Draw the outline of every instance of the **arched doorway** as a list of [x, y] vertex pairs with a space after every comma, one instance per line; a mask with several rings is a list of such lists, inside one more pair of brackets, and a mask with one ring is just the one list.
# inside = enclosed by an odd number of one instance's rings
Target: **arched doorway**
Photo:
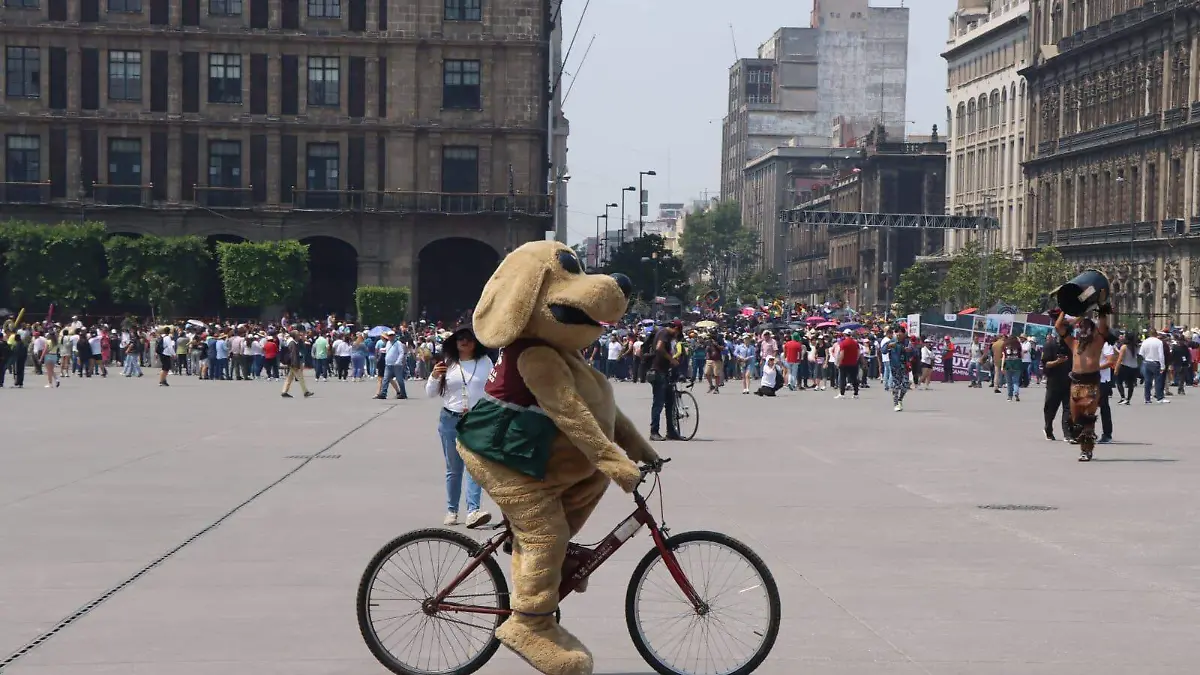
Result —
[[301, 308], [301, 316], [325, 318], [331, 312], [342, 318], [354, 312], [354, 294], [357, 287], [358, 265], [355, 247], [339, 239], [325, 236], [314, 236], [299, 241], [309, 247], [309, 266], [310, 276]]
[[[231, 312], [225, 301], [223, 289], [219, 271], [219, 263], [217, 253], [217, 245], [222, 242], [231, 243], [239, 243], [247, 241], [245, 238], [234, 235], [217, 234], [206, 237], [206, 245], [210, 253], [210, 259], [199, 307], [195, 308], [197, 313], [204, 317], [233, 317], [235, 313]], [[257, 313], [258, 309], [244, 308], [233, 308], [239, 310], [243, 309]], [[243, 313], [236, 313], [236, 318], [249, 318]]]
[[442, 320], [449, 326], [474, 308], [486, 283], [499, 264], [500, 256], [491, 246], [478, 240], [467, 238], [448, 238], [435, 241], [425, 246], [418, 254], [417, 313], [432, 322]]

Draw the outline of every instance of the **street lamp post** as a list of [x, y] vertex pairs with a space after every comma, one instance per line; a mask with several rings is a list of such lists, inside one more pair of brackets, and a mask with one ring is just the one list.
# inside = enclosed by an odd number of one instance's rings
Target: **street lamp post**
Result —
[[597, 215], [596, 218], [595, 243], [595, 251], [593, 265], [595, 268], [599, 268], [600, 264], [601, 239], [600, 238], [600, 220], [608, 216]]
[[621, 217], [619, 233], [619, 242], [622, 246], [624, 242], [623, 232], [626, 219], [625, 214], [625, 207], [626, 193], [629, 192], [637, 191], [637, 187], [630, 186], [622, 189], [621, 200]]
[[603, 236], [604, 244], [605, 259], [611, 262], [611, 255], [609, 252], [610, 233], [609, 235], [609, 210], [613, 208], [617, 208], [618, 204], [615, 203], [605, 204], [605, 213], [604, 218], [605, 222], [604, 237]]
[[638, 194], [639, 198], [639, 238], [644, 235], [644, 213], [643, 204], [648, 205], [648, 201], [643, 201], [644, 188], [643, 187], [643, 178], [646, 176], [657, 176], [656, 171], [651, 170], [639, 172]]
[[653, 315], [656, 320], [659, 318], [658, 313], [657, 299], [658, 285], [658, 264], [657, 253], [653, 253], [651, 257], [642, 257], [640, 261], [644, 264], [648, 263], [652, 265], [653, 280], [652, 295], [650, 301]]

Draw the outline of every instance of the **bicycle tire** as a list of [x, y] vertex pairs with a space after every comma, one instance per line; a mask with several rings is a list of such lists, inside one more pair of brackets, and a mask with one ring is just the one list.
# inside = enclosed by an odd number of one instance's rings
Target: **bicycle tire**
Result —
[[[777, 585], [767, 566], [755, 552], [743, 543], [724, 534], [708, 531], [692, 531], [669, 537], [664, 544], [673, 551], [685, 544], [696, 542], [707, 542], [722, 546], [741, 556], [754, 570], [761, 580], [765, 591], [770, 617], [760, 646], [745, 663], [722, 675], [747, 675], [755, 670], [768, 656], [778, 636], [781, 620], [781, 601]], [[637, 601], [643, 580], [653, 564], [662, 558], [656, 546], [648, 552], [637, 565], [628, 584], [625, 609], [628, 630], [635, 647], [646, 663], [661, 675], [687, 675], [682, 672], [673, 669], [659, 658], [649, 644], [639, 627]]]
[[[374, 629], [370, 614], [370, 594], [380, 567], [398, 551], [412, 543], [424, 540], [440, 540], [463, 548], [471, 558], [477, 556], [482, 549], [479, 542], [463, 534], [450, 530], [431, 528], [409, 532], [394, 539], [384, 546], [374, 555], [364, 571], [356, 596], [356, 610], [360, 631], [371, 652], [382, 665], [397, 675], [428, 675], [428, 671], [412, 668], [401, 662], [383, 645]], [[501, 644], [493, 632], [508, 616], [498, 614], [489, 640], [480, 652], [468, 662], [455, 668], [437, 672], [441, 675], [469, 675], [481, 669], [494, 655]], [[481, 566], [490, 577], [496, 588], [496, 606], [501, 609], [509, 610], [509, 591], [506, 579], [497, 561], [492, 555], [482, 561]]]
[[[700, 416], [699, 411], [698, 403], [694, 396], [688, 391], [677, 391], [676, 420], [676, 428], [683, 440], [692, 440], [695, 436], [698, 430]], [[682, 426], [686, 420], [690, 425], [690, 432], [686, 432]], [[685, 409], [690, 411], [688, 417], [683, 417], [679, 411]], [[691, 403], [685, 405], [685, 400]]]

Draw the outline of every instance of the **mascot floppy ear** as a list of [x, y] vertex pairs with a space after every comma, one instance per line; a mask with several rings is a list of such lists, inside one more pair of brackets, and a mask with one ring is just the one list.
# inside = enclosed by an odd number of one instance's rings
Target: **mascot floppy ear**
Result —
[[519, 250], [507, 255], [501, 263], [486, 285], [473, 315], [473, 328], [479, 341], [489, 347], [500, 348], [510, 345], [518, 339], [528, 324], [539, 299], [546, 274], [544, 263], [535, 256]]

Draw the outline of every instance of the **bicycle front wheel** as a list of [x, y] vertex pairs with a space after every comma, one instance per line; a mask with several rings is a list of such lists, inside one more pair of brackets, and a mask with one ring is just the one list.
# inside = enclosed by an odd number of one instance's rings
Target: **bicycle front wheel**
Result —
[[781, 619], [781, 601], [775, 581], [764, 562], [744, 544], [728, 536], [714, 532], [696, 531], [670, 537], [665, 544], [672, 551], [680, 569], [706, 607], [699, 612], [686, 597], [657, 548], [650, 550], [636, 568], [627, 590], [626, 607], [627, 627], [636, 648], [649, 665], [662, 675], [746, 675], [756, 669], [768, 655], [777, 637]]
[[687, 391], [677, 391], [676, 420], [679, 433], [683, 440], [692, 440], [698, 431], [699, 415], [698, 403], [692, 394]]
[[468, 611], [426, 611], [426, 601], [435, 596], [473, 562], [481, 547], [476, 541], [462, 534], [448, 530], [424, 529], [403, 535], [388, 543], [372, 558], [361, 579], [356, 600], [356, 608], [360, 631], [370, 650], [383, 665], [398, 675], [468, 675], [478, 670], [493, 656], [500, 645], [493, 632], [506, 618], [510, 596], [505, 578], [494, 557], [486, 557], [454, 589], [444, 600], [468, 609], [501, 610], [505, 613], [475, 613]]

